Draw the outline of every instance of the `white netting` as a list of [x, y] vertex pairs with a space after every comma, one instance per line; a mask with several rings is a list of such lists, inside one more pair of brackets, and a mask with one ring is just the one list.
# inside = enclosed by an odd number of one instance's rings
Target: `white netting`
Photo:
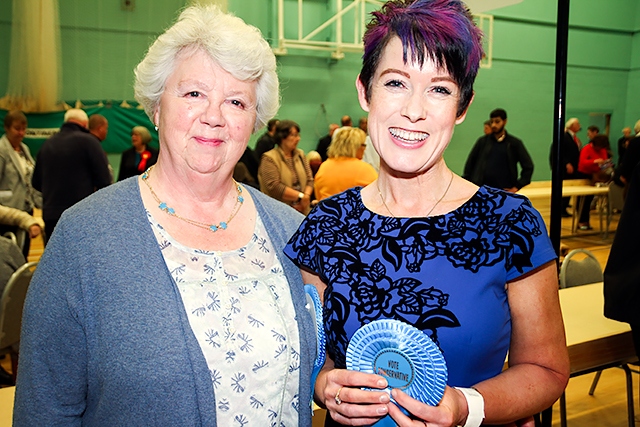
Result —
[[13, 8], [10, 59], [7, 92], [5, 96], [0, 99], [0, 108], [7, 109], [20, 109], [26, 112], [52, 111], [61, 108], [59, 104], [60, 83], [61, 79], [60, 68], [60, 38], [58, 12], [58, 0], [13, 0]]

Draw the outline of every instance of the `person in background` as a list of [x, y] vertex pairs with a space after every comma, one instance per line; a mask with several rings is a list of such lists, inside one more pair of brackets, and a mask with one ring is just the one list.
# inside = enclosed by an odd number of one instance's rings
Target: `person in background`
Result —
[[[108, 121], [104, 115], [98, 114], [92, 114], [89, 118], [89, 122], [88, 126], [89, 132], [97, 138], [101, 144], [106, 138], [108, 133]], [[107, 162], [109, 171], [111, 178], [111, 183], [115, 182], [114, 181], [114, 172], [112, 167], [108, 160], [107, 156]], [[106, 151], [105, 154], [106, 157]]]
[[[605, 162], [609, 159], [609, 154], [607, 149], [610, 145], [607, 135], [596, 135], [589, 138], [590, 142], [584, 146], [580, 152], [578, 170], [583, 176], [592, 178], [592, 182], [608, 182], [612, 177], [611, 173], [601, 178]], [[578, 203], [581, 208], [578, 225], [578, 229], [583, 231], [592, 230], [590, 223], [590, 215], [591, 203], [594, 197], [595, 196], [583, 196], [578, 199]]]
[[[477, 140], [470, 153], [465, 164], [463, 177], [479, 186], [487, 185], [510, 192], [515, 192], [530, 183], [534, 168], [533, 162], [522, 141], [506, 131], [505, 127], [507, 123], [507, 112], [499, 107], [490, 113], [490, 122], [493, 134], [483, 136]], [[518, 176], [518, 165], [520, 165], [520, 176]]]
[[[0, 297], [1, 297], [8, 281], [16, 270], [27, 262], [26, 257], [23, 255], [19, 246], [11, 240], [3, 235], [0, 235]], [[0, 205], [0, 225], [9, 225], [19, 227], [27, 232], [30, 237], [34, 238], [40, 234], [44, 228], [44, 224], [41, 218], [36, 218], [21, 210]], [[14, 376], [10, 374], [0, 365], [0, 385], [15, 385]], [[0, 312], [3, 310], [0, 305]]]
[[[27, 262], [26, 257], [22, 254], [19, 246], [3, 234], [0, 237], [0, 297], [2, 296], [7, 283], [15, 271]], [[18, 227], [26, 232], [30, 238], [34, 238], [38, 236], [44, 228], [44, 223], [41, 218], [36, 218], [21, 210], [0, 205], [0, 225], [8, 225]], [[15, 385], [14, 376], [10, 374], [0, 365], [0, 385]], [[0, 314], [4, 308], [0, 305]]]
[[317, 199], [321, 200], [353, 187], [368, 185], [378, 177], [375, 168], [361, 160], [367, 148], [365, 132], [358, 128], [348, 127], [338, 128], [334, 135], [333, 140], [328, 150], [329, 159], [322, 163], [314, 179], [314, 191]]
[[637, 246], [640, 239], [640, 166], [636, 166], [629, 181], [629, 189], [611, 248], [604, 272], [604, 315], [608, 318], [630, 324], [636, 354], [640, 357], [640, 294], [640, 265], [637, 258]]
[[[34, 207], [42, 208], [42, 194], [33, 188], [31, 183], [35, 162], [28, 147], [23, 141], [27, 127], [27, 119], [24, 113], [18, 110], [8, 111], [4, 118], [4, 133], [0, 139], [0, 204], [23, 211], [32, 216]], [[19, 229], [14, 226], [0, 225], [0, 234], [10, 231], [17, 235]], [[30, 247], [30, 240], [27, 236], [24, 240], [24, 244], [22, 248], [23, 255], [27, 258]]]
[[241, 183], [259, 189], [259, 186], [256, 180], [242, 161], [238, 161], [235, 165], [233, 175], [233, 179], [239, 183]]
[[491, 122], [492, 121], [488, 120], [484, 122], [483, 127], [483, 131], [484, 135], [489, 135], [493, 133], [491, 126]]
[[126, 150], [122, 153], [118, 177], [118, 182], [133, 176], [141, 175], [147, 168], [157, 163], [159, 151], [149, 145], [152, 139], [150, 132], [145, 126], [134, 126], [131, 132], [131, 139], [132, 147]]
[[38, 153], [32, 179], [32, 184], [35, 189], [42, 192], [43, 198], [43, 218], [48, 227], [45, 236], [45, 245], [52, 235], [63, 212], [68, 208], [98, 190], [107, 186], [111, 183], [111, 179], [105, 154], [96, 138], [88, 132], [88, 117], [85, 111], [78, 109], [70, 109], [65, 112], [64, 121], [59, 132], [45, 141]]
[[319, 168], [323, 161], [320, 155], [317, 151], [313, 150], [306, 154], [306, 158], [309, 164], [312, 171], [312, 176], [313, 174], [314, 178]]
[[258, 178], [258, 174], [259, 162], [254, 152], [248, 145], [243, 154], [239, 160], [237, 166], [241, 169], [243, 164], [245, 168], [253, 183], [252, 186], [257, 185]]
[[[381, 159], [379, 178], [367, 187], [352, 189], [320, 202], [290, 240], [284, 252], [298, 264], [307, 283], [315, 283], [323, 296], [325, 327], [327, 334], [327, 361], [315, 384], [316, 402], [328, 410], [327, 425], [381, 425], [478, 426], [482, 423], [534, 426], [532, 415], [552, 405], [563, 392], [569, 377], [569, 362], [558, 295], [556, 257], [542, 218], [526, 197], [486, 186], [478, 187], [451, 172], [443, 157], [457, 124], [462, 123], [473, 96], [473, 84], [482, 55], [481, 35], [464, 3], [456, 0], [394, 0], [386, 3], [374, 16], [364, 35], [363, 67], [356, 81], [359, 103], [369, 115], [369, 133]], [[408, 415], [390, 401], [385, 376], [346, 370], [346, 347], [357, 329], [375, 319], [394, 319], [410, 324], [428, 334], [445, 355], [449, 378], [442, 399], [437, 406], [425, 405], [397, 388], [390, 391], [391, 397]]]
[[368, 164], [372, 166], [376, 173], [378, 172], [380, 163], [380, 159], [378, 154], [371, 144], [371, 139], [368, 133], [368, 118], [364, 117], [363, 118], [365, 121], [365, 126], [358, 126], [367, 133], [365, 144], [370, 149], [366, 149], [363, 156], [361, 160]]
[[589, 142], [593, 140], [593, 138], [599, 134], [599, 129], [598, 127], [594, 125], [590, 125], [587, 129], [587, 137], [589, 141]]
[[630, 127], [626, 127], [622, 129], [623, 136], [618, 139], [617, 147], [618, 149], [618, 159], [617, 166], [620, 166], [621, 163], [629, 142], [633, 137]]
[[353, 126], [353, 123], [351, 117], [348, 115], [343, 115], [341, 119], [341, 125], [342, 127], [349, 126], [349, 127]]
[[254, 154], [259, 166], [260, 161], [263, 154], [268, 151], [275, 147], [275, 142], [274, 138], [276, 127], [279, 121], [279, 120], [275, 118], [268, 121], [267, 126], [267, 130], [257, 141], [255, 147]]
[[299, 269], [282, 254], [282, 248], [303, 217], [288, 207], [231, 179], [234, 168], [251, 136], [278, 112], [279, 95], [275, 56], [258, 29], [212, 5], [194, 5], [183, 10], [178, 21], [155, 41], [135, 71], [134, 95], [158, 130], [160, 148], [158, 162], [139, 177], [123, 180], [89, 197], [65, 212], [33, 276], [25, 305], [13, 423], [14, 427], [52, 425], [117, 426], [152, 425], [162, 426], [311, 426], [310, 377], [316, 351], [316, 336]]
[[629, 140], [625, 154], [619, 169], [619, 179], [625, 186], [625, 194], [626, 194], [634, 169], [640, 162], [640, 119], [634, 124], [634, 135]]
[[[565, 124], [563, 138], [560, 142], [561, 147], [560, 162], [562, 165], [562, 180], [578, 179], [584, 176], [578, 172], [578, 167], [580, 152], [582, 145], [576, 133], [582, 129], [578, 118], [569, 118]], [[562, 197], [562, 217], [572, 217], [572, 215], [568, 210], [571, 198], [569, 197]], [[553, 164], [555, 157], [556, 145], [552, 144], [549, 156], [549, 159], [552, 170], [555, 168]]]
[[366, 117], [361, 117], [359, 120], [358, 127], [365, 132], [366, 135], [368, 132], [368, 118]]
[[263, 155], [259, 169], [259, 181], [261, 191], [275, 199], [284, 202], [305, 215], [309, 213], [310, 209], [311, 196], [313, 191], [313, 177], [311, 169], [303, 151], [297, 148], [300, 138], [300, 127], [296, 122], [289, 120], [283, 120], [278, 123], [274, 137], [276, 142], [276, 147]]
[[[1, 296], [9, 279], [17, 269], [26, 263], [26, 259], [21, 250], [13, 241], [1, 235], [0, 236], [0, 296]], [[8, 372], [0, 365], [0, 385], [11, 386], [15, 385], [13, 375]]]
[[324, 136], [319, 139], [317, 145], [316, 150], [320, 155], [323, 162], [328, 158], [327, 151], [328, 148], [331, 143], [332, 137], [336, 129], [340, 127], [338, 124], [333, 123], [329, 125], [328, 134]]
[[103, 142], [106, 138], [108, 133], [108, 121], [104, 115], [98, 114], [92, 114], [89, 118], [88, 126], [89, 132], [97, 138], [99, 142]]

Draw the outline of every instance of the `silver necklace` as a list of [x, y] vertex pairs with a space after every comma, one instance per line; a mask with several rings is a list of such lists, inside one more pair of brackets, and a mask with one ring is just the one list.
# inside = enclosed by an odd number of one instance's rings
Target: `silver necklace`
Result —
[[[450, 180], [446, 188], [444, 193], [442, 195], [436, 202], [425, 216], [429, 217], [430, 215], [447, 194], [451, 186], [454, 175], [452, 171]], [[392, 212], [386, 203], [385, 199], [380, 190], [378, 180], [376, 180], [376, 184], [377, 190], [383, 205], [392, 217], [396, 217]]]

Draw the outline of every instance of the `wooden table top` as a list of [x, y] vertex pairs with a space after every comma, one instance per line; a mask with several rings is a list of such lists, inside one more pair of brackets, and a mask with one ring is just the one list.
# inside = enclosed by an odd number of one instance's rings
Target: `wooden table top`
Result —
[[[607, 195], [609, 191], [609, 186], [574, 185], [570, 185], [568, 186], [563, 186], [562, 191], [563, 197], [594, 195]], [[551, 198], [551, 187], [536, 187], [528, 188], [525, 186], [516, 193], [526, 196], [530, 199], [535, 198]]]
[[3, 388], [0, 388], [0, 427], [11, 427], [12, 425], [13, 406], [15, 390], [15, 387], [7, 387]]
[[570, 359], [572, 376], [583, 374], [636, 359], [630, 328], [628, 324], [605, 318], [603, 313], [604, 301], [602, 282], [563, 289], [559, 291], [560, 300], [565, 328]]

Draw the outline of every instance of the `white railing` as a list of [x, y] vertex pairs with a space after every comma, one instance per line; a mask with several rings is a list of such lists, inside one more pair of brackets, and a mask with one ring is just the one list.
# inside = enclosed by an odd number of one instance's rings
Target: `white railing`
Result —
[[[380, 8], [385, 2], [378, 0], [326, 0], [335, 4], [335, 13], [319, 25], [305, 34], [304, 25], [305, 12], [310, 14], [309, 9], [305, 10], [305, 0], [277, 0], [278, 9], [277, 14], [278, 37], [277, 46], [272, 49], [276, 55], [287, 55], [291, 49], [331, 52], [331, 58], [338, 60], [343, 59], [345, 52], [362, 52], [363, 48], [362, 41], [370, 11]], [[490, 68], [492, 55], [493, 16], [484, 14], [473, 14], [477, 24], [485, 34], [485, 56], [481, 63], [482, 67]], [[297, 33], [297, 38], [285, 38], [285, 21], [290, 32], [290, 27], [294, 21], [296, 26], [293, 32]], [[292, 9], [292, 3], [297, 2], [295, 18], [294, 20], [291, 12], [285, 17], [285, 1]], [[350, 24], [353, 28], [353, 34], [345, 34], [343, 24]], [[317, 9], [320, 2], [316, 0], [307, 0], [306, 2]], [[330, 30], [330, 37], [326, 37], [326, 29]]]

